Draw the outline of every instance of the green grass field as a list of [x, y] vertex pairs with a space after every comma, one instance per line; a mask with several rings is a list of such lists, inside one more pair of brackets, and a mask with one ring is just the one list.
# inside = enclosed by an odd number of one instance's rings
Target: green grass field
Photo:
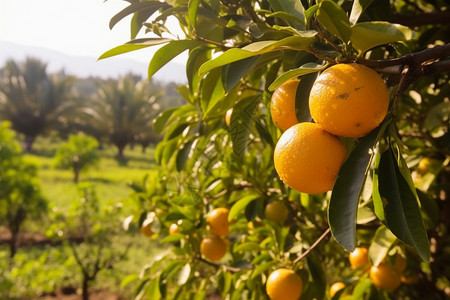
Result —
[[[131, 181], [139, 181], [155, 167], [152, 148], [148, 148], [145, 154], [140, 147], [130, 148], [125, 149], [126, 162], [119, 162], [114, 157], [116, 149], [110, 145], [104, 149], [98, 150], [101, 158], [97, 165], [80, 174], [80, 183], [89, 183], [93, 185], [101, 205], [121, 205], [121, 219], [110, 221], [117, 222], [117, 226], [121, 226], [121, 221], [135, 210], [134, 204], [129, 196], [132, 191], [126, 184]], [[16, 284], [10, 288], [14, 293], [12, 299], [24, 299], [31, 296], [36, 297], [42, 290], [44, 282], [49, 282], [56, 287], [66, 284], [75, 285], [79, 282], [79, 272], [78, 268], [66, 245], [21, 248], [15, 258], [14, 266], [9, 273], [4, 274], [7, 279]], [[77, 189], [77, 185], [73, 182], [73, 173], [69, 170], [56, 169], [53, 164], [53, 156], [58, 146], [62, 141], [50, 138], [40, 138], [36, 142], [33, 154], [24, 155], [38, 166], [38, 175], [43, 196], [48, 200], [50, 209], [61, 211], [68, 211], [72, 204], [80, 199]], [[92, 288], [97, 289], [104, 289], [120, 293], [126, 297], [131, 295], [132, 286], [122, 289], [119, 284], [128, 274], [138, 274], [144, 264], [151, 262], [154, 256], [159, 254], [165, 249], [155, 241], [140, 234], [137, 229], [132, 232], [122, 232], [114, 237], [111, 248], [120, 250], [131, 244], [127, 258], [115, 264], [113, 268], [101, 272]], [[51, 226], [52, 221], [50, 217], [41, 222], [28, 221], [24, 230], [45, 233], [46, 228], [41, 226]], [[0, 298], [5, 295], [5, 290], [9, 284], [5, 281], [0, 280]], [[7, 257], [8, 249], [0, 246], [0, 257]], [[0, 269], [7, 266], [0, 265]], [[71, 278], [68, 282], [67, 276]]]

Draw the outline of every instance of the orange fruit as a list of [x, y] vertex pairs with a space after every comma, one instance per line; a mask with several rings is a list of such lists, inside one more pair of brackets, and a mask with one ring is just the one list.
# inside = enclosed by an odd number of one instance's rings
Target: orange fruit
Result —
[[332, 299], [336, 293], [344, 288], [345, 288], [345, 284], [342, 282], [336, 282], [332, 284], [330, 288], [330, 296]]
[[179, 233], [179, 228], [177, 224], [175, 223], [174, 223], [170, 225], [169, 230], [169, 234], [172, 235]]
[[401, 275], [396, 268], [386, 263], [382, 263], [376, 267], [372, 266], [370, 270], [370, 277], [374, 285], [379, 288], [385, 290], [390, 291], [394, 291], [401, 283]]
[[287, 207], [280, 201], [274, 201], [269, 203], [268, 203], [265, 208], [264, 214], [265, 218], [272, 221], [280, 224], [284, 224], [288, 217], [289, 213], [289, 211]]
[[352, 268], [355, 269], [360, 268], [364, 266], [363, 270], [366, 271], [370, 268], [368, 253], [368, 249], [364, 247], [356, 247], [354, 251], [349, 254], [349, 261], [351, 265]]
[[291, 80], [284, 83], [277, 88], [272, 95], [270, 108], [272, 119], [275, 125], [284, 131], [294, 125], [298, 123], [295, 111], [295, 102], [297, 87], [300, 80]]
[[335, 135], [346, 137], [359, 137], [367, 134], [379, 125], [387, 114], [389, 103], [389, 93], [386, 85], [383, 79], [373, 70], [363, 65], [353, 63], [349, 64], [337, 64], [327, 69], [319, 75], [312, 87], [310, 94], [309, 101], [310, 113], [314, 120], [322, 129]]
[[230, 223], [228, 222], [228, 218], [229, 210], [226, 208], [216, 208], [210, 212], [207, 218], [207, 224], [208, 222], [210, 232], [218, 236], [224, 236], [228, 235], [229, 231], [229, 227]]
[[205, 238], [201, 241], [200, 250], [201, 254], [206, 258], [212, 261], [216, 261], [222, 259], [225, 255], [228, 250], [229, 244], [229, 242], [224, 240], [221, 238], [217, 236], [212, 236], [214, 237], [209, 237]]
[[302, 292], [303, 288], [303, 283], [301, 277], [292, 270], [282, 268], [274, 271], [270, 274], [267, 280], [266, 285], [266, 291], [271, 300], [297, 300], [300, 296]]
[[400, 274], [404, 272], [407, 266], [407, 263], [406, 258], [399, 254], [398, 253], [395, 257], [394, 267]]
[[417, 283], [419, 279], [417, 275], [418, 274], [412, 274], [408, 276], [401, 276], [401, 282], [405, 284], [413, 284]]
[[140, 232], [144, 235], [150, 237], [155, 233], [152, 230], [152, 222], [147, 222], [147, 219], [146, 222], [145, 220], [140, 228]]
[[233, 110], [233, 108], [229, 108], [231, 109], [227, 110], [225, 117], [225, 121], [227, 126], [230, 126], [231, 122], [231, 118]]
[[341, 166], [344, 162], [347, 156], [347, 150], [343, 143], [336, 137], [323, 130], [316, 123], [298, 123], [287, 130], [282, 134], [275, 148], [274, 155], [274, 164], [277, 172], [280, 177], [288, 186], [300, 192], [312, 194], [324, 193], [332, 189]]

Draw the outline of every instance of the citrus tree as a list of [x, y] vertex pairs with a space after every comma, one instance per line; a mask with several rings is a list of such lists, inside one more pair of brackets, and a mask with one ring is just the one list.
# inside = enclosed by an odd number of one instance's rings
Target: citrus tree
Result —
[[[150, 60], [148, 71], [149, 77], [181, 53], [187, 51], [186, 72], [189, 84], [178, 87], [187, 104], [164, 111], [153, 124], [164, 136], [154, 154], [161, 168], [152, 172], [141, 183], [132, 184], [139, 207], [135, 220], [147, 235], [173, 245], [173, 250], [156, 263], [147, 265], [139, 276], [124, 279], [124, 285], [136, 280], [136, 296], [157, 299], [332, 299], [446, 298], [449, 293], [449, 255], [448, 221], [444, 215], [449, 209], [449, 83], [450, 57], [448, 1], [356, 1], [244, 0], [239, 1], [196, 0], [133, 1], [110, 20], [110, 28], [125, 17], [131, 15], [131, 41], [103, 53], [104, 58], [156, 45], [161, 46]], [[177, 19], [184, 36], [172, 35], [166, 21]]]

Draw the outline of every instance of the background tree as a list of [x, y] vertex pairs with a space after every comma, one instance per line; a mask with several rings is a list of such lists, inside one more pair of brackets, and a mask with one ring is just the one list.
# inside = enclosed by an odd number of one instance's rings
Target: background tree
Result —
[[117, 159], [124, 160], [124, 148], [135, 140], [139, 135], [152, 130], [148, 125], [152, 121], [156, 114], [153, 108], [153, 104], [157, 99], [156, 92], [152, 97], [152, 92], [148, 84], [141, 81], [137, 82], [133, 76], [129, 75], [118, 80], [111, 80], [100, 84], [97, 92], [92, 100], [86, 103], [88, 105], [82, 109], [87, 118], [85, 121], [106, 134], [110, 142], [118, 148]]
[[0, 125], [0, 185], [2, 188], [0, 190], [0, 224], [5, 226], [11, 232], [11, 238], [9, 242], [10, 250], [10, 256], [12, 257], [16, 254], [19, 234], [25, 221], [31, 217], [39, 219], [47, 208], [47, 202], [40, 193], [36, 166], [26, 160], [21, 153], [20, 146], [15, 139], [15, 134], [9, 127], [9, 123], [3, 122]]
[[65, 76], [64, 73], [48, 75], [46, 69], [46, 64], [39, 60], [34, 58], [27, 58], [24, 64], [21, 65], [12, 60], [8, 61], [3, 69], [0, 88], [0, 115], [3, 119], [8, 120], [12, 123], [13, 129], [25, 136], [25, 151], [31, 151], [34, 140], [38, 136], [64, 125], [67, 120], [67, 115], [73, 108], [73, 101], [72, 87], [75, 81], [75, 77]]
[[68, 211], [64, 212], [55, 211], [53, 217], [54, 221], [48, 231], [54, 240], [61, 240], [68, 244], [81, 274], [81, 278], [82, 300], [89, 300], [89, 287], [96, 279], [100, 272], [113, 268], [115, 263], [119, 262], [125, 258], [128, 252], [128, 246], [126, 245], [120, 249], [115, 249], [111, 247], [112, 240], [116, 238], [118, 233], [121, 229], [119, 221], [121, 210], [119, 205], [102, 205], [97, 196], [94, 187], [89, 183], [83, 183], [78, 186], [78, 191], [80, 196], [78, 200], [74, 202]]
[[69, 135], [68, 141], [57, 149], [54, 160], [56, 166], [65, 169], [71, 169], [74, 175], [73, 182], [78, 183], [81, 171], [93, 166], [98, 162], [100, 158], [96, 150], [98, 146], [98, 142], [93, 138], [82, 134], [76, 135]]

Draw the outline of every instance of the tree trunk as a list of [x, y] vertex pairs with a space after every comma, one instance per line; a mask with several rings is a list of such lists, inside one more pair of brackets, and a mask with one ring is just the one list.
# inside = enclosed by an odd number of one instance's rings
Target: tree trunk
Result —
[[124, 155], [124, 151], [125, 145], [123, 146], [118, 146], [118, 152], [116, 156], [116, 159], [120, 161], [123, 161], [125, 159]]
[[28, 154], [29, 153], [32, 151], [32, 148], [35, 138], [36, 137], [27, 135], [25, 138], [25, 150]]
[[11, 239], [9, 244], [10, 248], [10, 258], [13, 258], [17, 252], [18, 232], [11, 230]]
[[85, 300], [89, 300], [89, 282], [91, 281], [89, 277], [85, 274], [83, 274], [82, 289], [82, 299]]
[[79, 168], [75, 168], [73, 169], [74, 173], [73, 182], [76, 183], [80, 182], [79, 181], [80, 168], [79, 170]]

